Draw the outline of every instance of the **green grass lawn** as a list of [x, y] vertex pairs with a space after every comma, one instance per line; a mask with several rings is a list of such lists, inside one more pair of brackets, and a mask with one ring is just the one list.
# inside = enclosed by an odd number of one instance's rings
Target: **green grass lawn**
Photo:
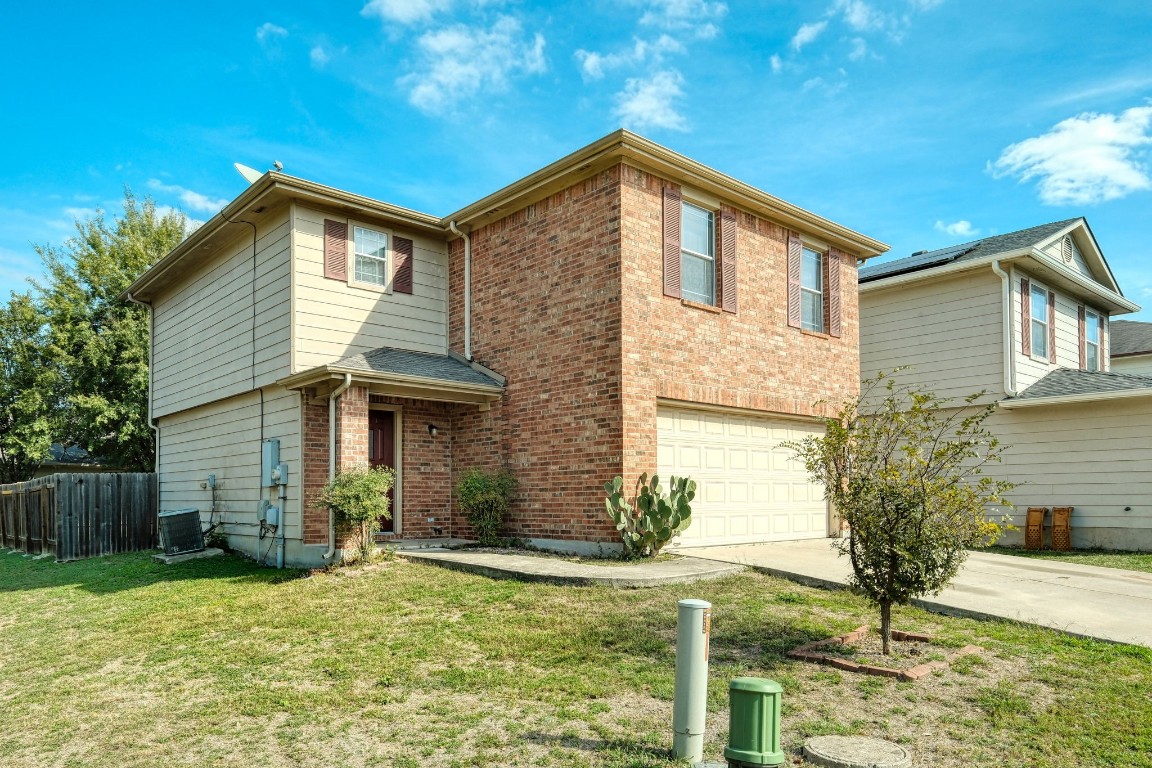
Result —
[[1001, 547], [997, 546], [978, 550], [989, 553], [1052, 560], [1088, 565], [1148, 572], [1152, 573], [1152, 553], [1131, 552], [1102, 550], [1077, 550], [1060, 552], [1048, 550], [1027, 550], [1016, 547]]
[[860, 677], [783, 658], [787, 649], [874, 620], [871, 608], [849, 593], [820, 591], [754, 573], [693, 585], [631, 591], [496, 581], [396, 559], [377, 568], [312, 575], [271, 570], [231, 557], [163, 567], [141, 554], [62, 564], [0, 551], [0, 766], [60, 766], [669, 766], [676, 600], [694, 596], [714, 603], [707, 758], [719, 760], [726, 738], [727, 681], [739, 675], [769, 676], [784, 685], [784, 744], [795, 752], [809, 734], [868, 734], [907, 743], [922, 766], [1152, 766], [1152, 650], [1093, 642], [1008, 623], [950, 619], [907, 608], [896, 613], [898, 628], [933, 632], [947, 648], [975, 642], [988, 650], [918, 684]]

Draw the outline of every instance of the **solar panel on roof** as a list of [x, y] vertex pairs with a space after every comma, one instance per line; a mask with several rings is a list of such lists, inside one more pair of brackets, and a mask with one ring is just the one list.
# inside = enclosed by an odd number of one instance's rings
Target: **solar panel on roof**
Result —
[[970, 243], [933, 251], [862, 269], [860, 273], [860, 282], [864, 281], [939, 265], [955, 260], [964, 254], [974, 249], [974, 245]]

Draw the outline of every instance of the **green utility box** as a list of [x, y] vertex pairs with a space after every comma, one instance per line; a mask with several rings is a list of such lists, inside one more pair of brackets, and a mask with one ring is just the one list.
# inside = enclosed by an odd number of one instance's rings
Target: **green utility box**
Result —
[[730, 765], [743, 766], [776, 766], [785, 764], [786, 758], [780, 747], [780, 731], [782, 688], [776, 681], [752, 677], [739, 677], [730, 682], [730, 712], [728, 746], [724, 749], [724, 756], [730, 761]]

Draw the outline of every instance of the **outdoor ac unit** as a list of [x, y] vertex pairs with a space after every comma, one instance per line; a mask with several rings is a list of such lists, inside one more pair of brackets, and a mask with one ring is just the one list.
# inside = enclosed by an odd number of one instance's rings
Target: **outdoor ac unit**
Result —
[[170, 555], [204, 550], [205, 546], [201, 526], [199, 510], [193, 508], [158, 512], [158, 518], [161, 547], [165, 553]]

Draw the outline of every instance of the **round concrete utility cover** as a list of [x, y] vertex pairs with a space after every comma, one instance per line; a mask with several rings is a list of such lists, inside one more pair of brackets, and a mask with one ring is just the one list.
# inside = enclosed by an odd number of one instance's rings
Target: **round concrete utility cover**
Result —
[[829, 768], [906, 768], [912, 765], [911, 754], [900, 745], [887, 741], [868, 737], [854, 736], [820, 736], [811, 738], [804, 744], [804, 756], [811, 763]]

